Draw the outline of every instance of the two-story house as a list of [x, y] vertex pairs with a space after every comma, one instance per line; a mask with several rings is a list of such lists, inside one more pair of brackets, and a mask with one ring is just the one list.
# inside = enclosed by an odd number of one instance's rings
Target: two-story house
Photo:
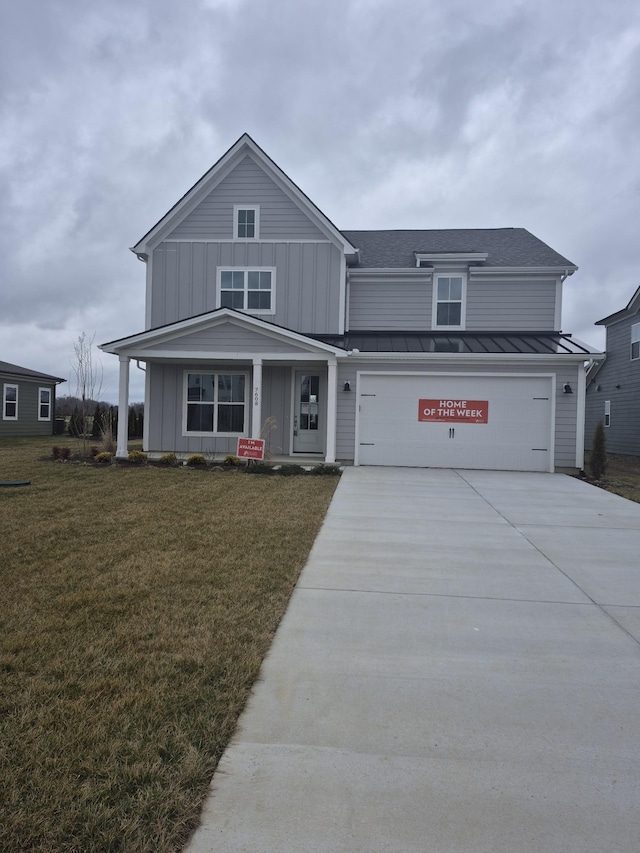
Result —
[[600, 320], [595, 325], [606, 326], [606, 362], [595, 365], [588, 375], [586, 410], [586, 447], [591, 447], [596, 426], [601, 420], [605, 428], [606, 444], [609, 451], [621, 454], [640, 456], [640, 286], [633, 295], [626, 307]]
[[[247, 134], [242, 136], [131, 250], [146, 264], [146, 330], [100, 347], [120, 358], [119, 410], [127, 411], [130, 361], [146, 364], [144, 448], [151, 454], [206, 452], [222, 456], [236, 451], [238, 436], [259, 437], [267, 420], [276, 427], [268, 433], [272, 451], [281, 456], [368, 465], [394, 465], [552, 471], [560, 467], [582, 468], [584, 440], [585, 360], [601, 357], [561, 330], [562, 284], [577, 267], [524, 229], [340, 231]], [[126, 419], [121, 419], [117, 455], [126, 456]]]

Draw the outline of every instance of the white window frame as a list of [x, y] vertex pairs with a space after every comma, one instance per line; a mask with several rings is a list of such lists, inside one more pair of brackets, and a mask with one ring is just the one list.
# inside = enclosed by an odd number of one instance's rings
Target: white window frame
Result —
[[636, 360], [640, 359], [640, 322], [631, 325], [631, 335], [630, 358], [632, 360]]
[[[252, 267], [219, 267], [217, 271], [217, 298], [216, 305], [220, 309], [222, 300], [222, 274], [226, 272], [242, 272], [244, 275], [244, 298], [243, 302], [244, 308], [231, 310], [239, 310], [252, 315], [275, 315], [276, 276], [276, 267], [262, 267], [254, 266]], [[250, 309], [247, 307], [248, 297], [248, 272], [267, 272], [271, 274], [271, 304], [269, 309]]]
[[[38, 390], [38, 400], [37, 404], [38, 418], [39, 421], [51, 421], [51, 413], [52, 393], [50, 388], [44, 387], [40, 387]], [[48, 413], [46, 417], [42, 417], [41, 413], [42, 409], [46, 404]], [[45, 403], [41, 399], [42, 392], [46, 392], [48, 395], [48, 399]]]
[[[259, 240], [260, 224], [260, 206], [255, 204], [236, 204], [233, 208], [233, 215], [234, 219], [233, 230], [234, 240], [249, 241], [254, 241]], [[240, 236], [239, 231], [240, 226], [239, 219], [240, 211], [254, 211], [254, 235], [250, 237], [244, 236]]]
[[604, 401], [604, 427], [606, 428], [610, 427], [611, 423], [611, 406], [610, 401]]
[[[432, 317], [432, 328], [434, 331], [445, 330], [464, 330], [466, 323], [467, 274], [463, 272], [455, 271], [449, 272], [441, 272], [433, 275]], [[449, 300], [438, 300], [438, 286], [440, 279], [461, 278], [462, 282], [460, 304], [461, 308], [460, 325], [439, 325], [437, 321], [438, 306], [440, 302], [449, 302]]]
[[[11, 420], [18, 421], [19, 386], [17, 384], [9, 383], [4, 383], [3, 388], [3, 407], [2, 412], [3, 416], [3, 420]], [[7, 393], [8, 389], [15, 389], [15, 401], [7, 401]], [[7, 415], [7, 404], [15, 404], [15, 415]]]
[[[198, 367], [184, 370], [183, 377], [183, 402], [182, 425], [182, 435], [186, 437], [208, 437], [225, 438], [244, 437], [248, 435], [249, 425], [249, 404], [251, 393], [250, 375], [247, 371], [230, 370], [222, 369], [214, 370], [203, 368], [199, 370]], [[218, 385], [217, 377], [221, 375], [243, 376], [245, 380], [245, 396], [243, 408], [244, 414], [244, 428], [242, 432], [236, 432], [200, 431], [191, 431], [187, 429], [188, 404], [195, 402], [188, 400], [188, 374], [204, 374], [216, 376], [215, 382], [214, 417], [214, 427], [217, 427], [219, 401], [217, 401]]]

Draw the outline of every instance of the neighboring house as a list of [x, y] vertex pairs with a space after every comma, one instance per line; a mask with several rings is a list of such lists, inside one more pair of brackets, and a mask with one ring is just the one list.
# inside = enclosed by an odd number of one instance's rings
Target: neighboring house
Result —
[[591, 447], [596, 424], [600, 421], [604, 423], [607, 450], [616, 453], [640, 456], [640, 286], [625, 308], [596, 322], [596, 325], [606, 326], [606, 360], [592, 369], [588, 375], [586, 410], [586, 447]]
[[[524, 229], [340, 231], [248, 136], [244, 134], [131, 250], [146, 264], [146, 330], [100, 347], [120, 358], [119, 411], [127, 411], [130, 359], [146, 363], [144, 448], [153, 456], [172, 450], [182, 456], [195, 452], [234, 453], [239, 436], [259, 437], [268, 418], [277, 425], [269, 434], [272, 452], [289, 457], [370, 465], [396, 465], [549, 471], [583, 467], [585, 360], [603, 357], [561, 331], [561, 284], [577, 267]], [[126, 421], [119, 428], [117, 455], [126, 456]]]
[[26, 436], [51, 435], [54, 431], [56, 385], [67, 380], [41, 373], [6, 362], [0, 361], [0, 383], [2, 390], [2, 416], [0, 420], [0, 436]]

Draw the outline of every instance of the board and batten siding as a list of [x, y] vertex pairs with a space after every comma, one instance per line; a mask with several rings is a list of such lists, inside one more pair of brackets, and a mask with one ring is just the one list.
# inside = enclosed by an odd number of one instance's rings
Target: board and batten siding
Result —
[[591, 449], [595, 428], [600, 420], [604, 421], [605, 401], [610, 401], [610, 426], [604, 430], [608, 452], [640, 456], [640, 359], [631, 360], [631, 325], [640, 322], [640, 312], [632, 317], [625, 318], [607, 328], [606, 359], [587, 389], [586, 406], [585, 447]]
[[[249, 380], [246, 391], [251, 401], [251, 367], [234, 364], [228, 366], [195, 364], [175, 364], [149, 363], [151, 393], [149, 407], [149, 453], [214, 453], [218, 455], [235, 454], [237, 450], [237, 437], [182, 436], [184, 402], [184, 371], [203, 372], [209, 370], [217, 372], [231, 371], [247, 373]], [[270, 366], [264, 365], [262, 380], [262, 423], [273, 417], [273, 426], [264, 432], [268, 448], [275, 453], [287, 453], [289, 448], [292, 367], [287, 366]], [[246, 432], [250, 435], [250, 424], [246, 423]]]
[[339, 333], [341, 256], [339, 249], [331, 243], [292, 243], [228, 242], [216, 243], [168, 241], [160, 244], [153, 252], [150, 325], [154, 328], [217, 309], [217, 270], [244, 267], [262, 267], [275, 268], [275, 313], [257, 315], [264, 319], [298, 332], [314, 334]]
[[555, 329], [556, 283], [555, 279], [543, 280], [536, 279], [526, 280], [504, 280], [475, 277], [470, 275], [467, 287], [466, 329], [472, 331], [560, 331]]
[[431, 277], [403, 277], [392, 273], [387, 277], [350, 276], [349, 287], [349, 330], [354, 331], [395, 331], [422, 331], [431, 328], [432, 300], [432, 286]]
[[[4, 396], [4, 385], [18, 386], [18, 420], [4, 419], [4, 410], [0, 411], [0, 436], [6, 437], [21, 436], [43, 436], [52, 435], [55, 415], [55, 396], [56, 386], [45, 380], [26, 380], [25, 377], [6, 374], [0, 374], [0, 404], [3, 404]], [[39, 388], [45, 388], [51, 391], [50, 419], [43, 421], [38, 419], [39, 405]]]
[[327, 236], [311, 221], [294, 201], [275, 183], [251, 157], [247, 155], [168, 235], [164, 239], [210, 239], [229, 240], [234, 238], [233, 205], [260, 205], [259, 238], [265, 240], [324, 240]]
[[[451, 364], [408, 364], [377, 362], [350, 362], [340, 362], [338, 370], [338, 389], [343, 388], [346, 380], [350, 383], [350, 392], [338, 391], [336, 456], [339, 460], [352, 461], [355, 456], [355, 422], [357, 399], [357, 372], [435, 373], [458, 373], [462, 376], [478, 374], [556, 374], [555, 468], [575, 468], [576, 458], [577, 386], [579, 366], [572, 364], [552, 363], [536, 365], [495, 365], [487, 364], [469, 365], [461, 369]], [[574, 394], [563, 394], [564, 383], [570, 383], [574, 388]]]

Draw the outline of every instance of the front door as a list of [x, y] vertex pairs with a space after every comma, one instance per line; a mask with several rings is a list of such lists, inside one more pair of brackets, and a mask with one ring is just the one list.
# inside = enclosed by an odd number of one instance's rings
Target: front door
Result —
[[295, 394], [293, 448], [294, 453], [322, 453], [322, 446], [323, 428], [321, 406], [321, 398], [322, 378], [319, 374], [298, 371], [295, 375]]

